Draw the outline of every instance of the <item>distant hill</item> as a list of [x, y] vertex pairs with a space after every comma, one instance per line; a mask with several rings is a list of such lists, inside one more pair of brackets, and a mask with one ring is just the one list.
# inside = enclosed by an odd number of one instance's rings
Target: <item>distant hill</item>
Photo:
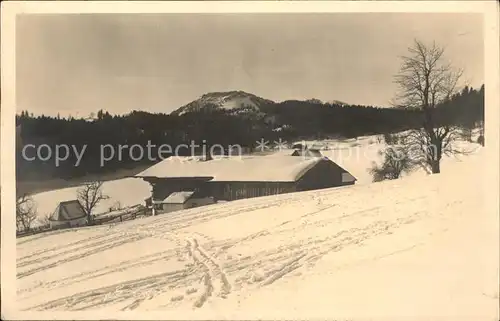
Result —
[[267, 105], [274, 104], [274, 102], [243, 91], [230, 91], [226, 92], [215, 92], [204, 94], [199, 98], [179, 108], [171, 113], [171, 115], [176, 115], [180, 116], [189, 112], [198, 112], [207, 109], [223, 109], [232, 113], [236, 114], [248, 112], [252, 112], [256, 113], [260, 112], [262, 106]]
[[347, 103], [337, 100], [330, 100], [323, 103], [326, 103], [324, 104], [335, 105], [348, 105]]
[[348, 105], [347, 103], [337, 100], [334, 100], [322, 101], [318, 99], [314, 98], [310, 99], [305, 100], [305, 102], [316, 104], [331, 105], [337, 105], [341, 106]]
[[[254, 113], [263, 116], [268, 108], [279, 103], [268, 99], [263, 98], [253, 94], [242, 91], [228, 91], [224, 92], [213, 92], [204, 94], [199, 98], [173, 111], [170, 115], [179, 116], [189, 113], [203, 112], [210, 110], [223, 110], [231, 114]], [[343, 106], [348, 104], [338, 100], [334, 100], [322, 101], [313, 97], [312, 99], [300, 100], [288, 100], [280, 103], [285, 103], [291, 101], [325, 105], [325, 106], [334, 105]]]

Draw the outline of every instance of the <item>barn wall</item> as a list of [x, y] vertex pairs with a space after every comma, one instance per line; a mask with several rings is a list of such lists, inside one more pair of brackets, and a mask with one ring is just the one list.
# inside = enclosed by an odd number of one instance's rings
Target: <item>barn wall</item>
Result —
[[87, 221], [86, 217], [83, 217], [75, 220], [71, 220], [70, 223], [70, 224], [72, 227], [81, 226], [85, 226]]
[[68, 221], [49, 221], [50, 227], [52, 229], [68, 228], [72, 227], [85, 226], [87, 222], [85, 216], [81, 218]]
[[224, 200], [229, 201], [233, 200], [281, 194], [295, 191], [295, 187], [293, 182], [208, 182], [205, 188], [207, 189], [206, 193], [214, 196], [218, 200]]
[[301, 177], [297, 183], [297, 190], [300, 191], [319, 189], [334, 187], [348, 185], [342, 182], [342, 173], [346, 171], [333, 162], [327, 160], [323, 160], [318, 163]]
[[178, 211], [186, 208], [185, 205], [186, 204], [161, 204], [161, 209], [156, 212], [159, 214], [168, 213]]
[[201, 198], [195, 197], [197, 198], [192, 198], [188, 200], [185, 204], [185, 208], [192, 208], [200, 206], [209, 205], [215, 203], [214, 199], [211, 197], [207, 197]]

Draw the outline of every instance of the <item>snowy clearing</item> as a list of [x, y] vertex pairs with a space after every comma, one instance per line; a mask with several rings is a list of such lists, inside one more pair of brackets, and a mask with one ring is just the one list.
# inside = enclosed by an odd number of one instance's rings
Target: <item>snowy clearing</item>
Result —
[[[57, 231], [17, 239], [18, 309], [44, 311], [50, 310], [69, 311], [93, 310], [110, 311], [165, 311], [164, 317], [174, 311], [184, 319], [237, 318], [294, 318], [334, 318], [437, 319], [498, 320], [498, 212], [486, 211], [481, 180], [484, 157], [478, 152], [460, 161], [450, 161], [440, 175], [418, 175], [392, 181], [249, 199], [206, 206], [118, 224]], [[126, 191], [122, 191], [126, 196], [137, 197]]]

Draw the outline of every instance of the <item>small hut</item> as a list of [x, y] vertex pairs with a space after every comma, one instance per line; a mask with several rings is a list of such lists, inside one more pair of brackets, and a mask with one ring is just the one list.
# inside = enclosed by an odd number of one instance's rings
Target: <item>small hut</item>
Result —
[[51, 229], [62, 228], [66, 228], [73, 227], [82, 226], [86, 225], [87, 221], [87, 216], [82, 206], [78, 200], [72, 200], [59, 203], [55, 210], [49, 218], [50, 227]]
[[157, 214], [166, 213], [177, 211], [181, 210], [215, 203], [214, 198], [205, 196], [204, 198], [198, 193], [194, 191], [179, 191], [177, 192], [173, 192], [164, 199], [160, 201], [154, 201], [153, 206], [153, 215]]

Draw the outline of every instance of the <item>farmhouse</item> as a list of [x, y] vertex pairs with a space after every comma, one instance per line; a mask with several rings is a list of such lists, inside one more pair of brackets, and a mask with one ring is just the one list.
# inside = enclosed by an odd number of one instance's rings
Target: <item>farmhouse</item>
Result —
[[267, 156], [225, 156], [209, 158], [199, 157], [170, 157], [134, 176], [140, 178], [151, 184], [152, 188], [151, 202], [155, 213], [163, 213], [173, 208], [171, 199], [177, 199], [180, 192], [192, 192], [192, 194], [181, 194], [193, 198], [192, 203], [186, 203], [190, 198], [177, 202], [175, 208], [178, 209], [208, 204], [219, 201], [230, 201], [239, 199], [318, 189], [354, 184], [356, 180], [351, 174], [326, 157], [313, 157], [307, 158], [288, 155], [271, 155]]
[[87, 221], [87, 217], [81, 204], [76, 200], [72, 200], [59, 203], [55, 210], [49, 218], [50, 227], [51, 229], [58, 228], [66, 228], [71, 227], [82, 226], [86, 225]]

